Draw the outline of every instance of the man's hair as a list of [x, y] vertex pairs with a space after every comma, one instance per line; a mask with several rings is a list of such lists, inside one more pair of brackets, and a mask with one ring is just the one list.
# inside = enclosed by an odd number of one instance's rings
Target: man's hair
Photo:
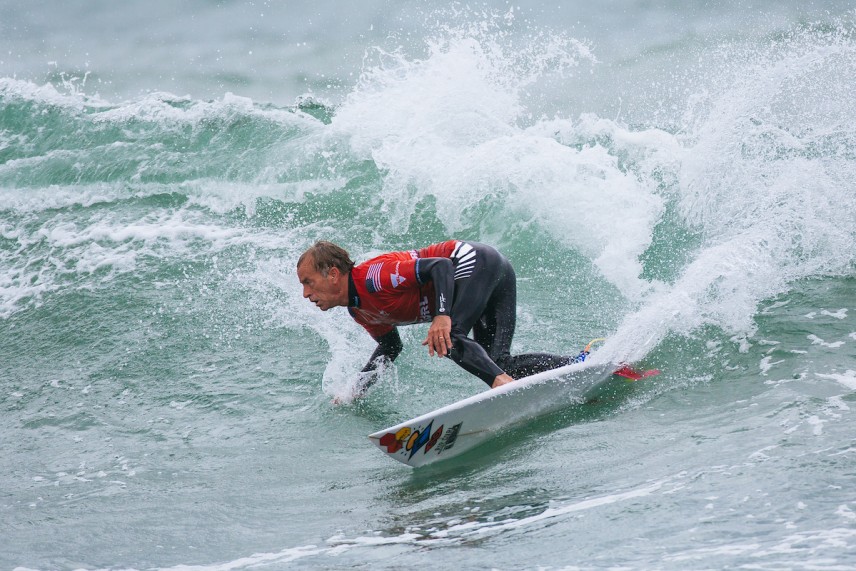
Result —
[[326, 277], [330, 269], [335, 267], [344, 274], [349, 273], [353, 268], [355, 264], [350, 258], [347, 251], [333, 243], [328, 241], [318, 241], [303, 253], [298, 260], [297, 264], [298, 268], [309, 255], [311, 257], [314, 269], [319, 272], [322, 276]]

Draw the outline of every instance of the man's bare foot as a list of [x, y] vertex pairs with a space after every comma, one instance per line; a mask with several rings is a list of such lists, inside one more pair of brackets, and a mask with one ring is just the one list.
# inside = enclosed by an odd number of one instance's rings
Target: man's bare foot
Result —
[[496, 377], [493, 382], [491, 386], [493, 388], [497, 388], [501, 386], [514, 381], [514, 379], [507, 374], [501, 374]]

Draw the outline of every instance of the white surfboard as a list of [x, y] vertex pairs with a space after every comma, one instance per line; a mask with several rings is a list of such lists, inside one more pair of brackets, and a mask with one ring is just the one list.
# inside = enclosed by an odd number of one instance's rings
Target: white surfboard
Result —
[[369, 439], [391, 458], [413, 467], [421, 466], [458, 456], [495, 435], [498, 431], [562, 408], [585, 399], [616, 372], [615, 364], [597, 364], [585, 361], [524, 378], [495, 389], [491, 389], [370, 435]]

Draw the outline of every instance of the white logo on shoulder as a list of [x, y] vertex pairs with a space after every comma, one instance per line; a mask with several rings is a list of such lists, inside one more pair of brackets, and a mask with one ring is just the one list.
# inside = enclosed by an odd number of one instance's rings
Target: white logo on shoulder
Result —
[[399, 271], [400, 263], [399, 261], [396, 265], [395, 273], [390, 275], [391, 281], [393, 288], [397, 288], [397, 287], [405, 282], [406, 278], [400, 276]]

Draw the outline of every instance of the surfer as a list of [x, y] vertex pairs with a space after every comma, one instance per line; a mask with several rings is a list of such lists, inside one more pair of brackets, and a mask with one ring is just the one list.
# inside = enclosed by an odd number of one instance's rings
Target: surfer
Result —
[[297, 276], [303, 287], [303, 296], [323, 311], [342, 306], [347, 307], [350, 314], [379, 344], [361, 373], [367, 374], [358, 392], [363, 393], [374, 381], [379, 367], [396, 359], [403, 347], [396, 326], [430, 321], [427, 335], [423, 343], [431, 356], [447, 357], [494, 388], [523, 377], [573, 363], [578, 358], [542, 353], [530, 353], [511, 356], [510, 350], [516, 322], [516, 275], [509, 261], [493, 247], [470, 241], [449, 240], [420, 249], [383, 254], [358, 265], [351, 260], [347, 251], [328, 241], [319, 241], [303, 253], [297, 262]]

